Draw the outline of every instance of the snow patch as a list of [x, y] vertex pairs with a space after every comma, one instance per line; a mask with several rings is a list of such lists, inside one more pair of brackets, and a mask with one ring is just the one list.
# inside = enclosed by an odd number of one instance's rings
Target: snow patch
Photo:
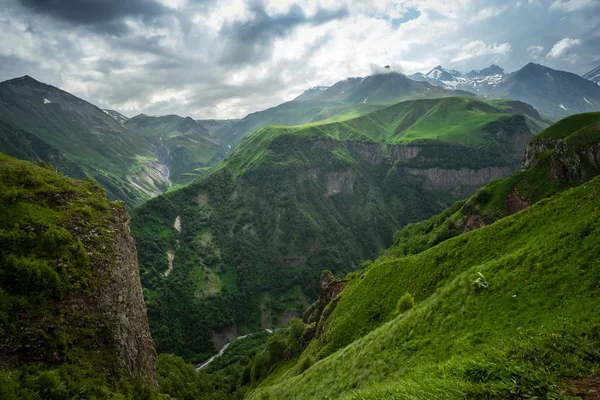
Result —
[[363, 104], [366, 104], [370, 96], [367, 96], [363, 102]]
[[44, 99], [44, 104], [51, 104], [51, 101], [45, 98]]
[[560, 104], [559, 107], [564, 110], [567, 111], [569, 110], [562, 104]]
[[592, 103], [588, 101], [585, 97], [583, 97], [584, 101], [589, 104], [592, 105]]

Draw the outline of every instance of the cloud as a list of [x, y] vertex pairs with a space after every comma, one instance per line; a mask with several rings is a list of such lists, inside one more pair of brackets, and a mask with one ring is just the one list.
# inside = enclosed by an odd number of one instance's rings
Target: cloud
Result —
[[553, 10], [557, 10], [561, 11], [570, 12], [581, 9], [593, 6], [593, 5], [597, 4], [596, 0], [556, 0], [551, 4], [550, 9]]
[[509, 43], [503, 43], [499, 44], [495, 43], [488, 45], [479, 39], [468, 43], [464, 46], [461, 49], [451, 61], [452, 62], [458, 62], [467, 60], [481, 56], [489, 55], [504, 56], [508, 54], [513, 50]]
[[[503, 7], [488, 7], [481, 9], [478, 13], [471, 17], [470, 22], [479, 22], [499, 15], [504, 12], [508, 8], [505, 6]], [[521, 3], [517, 2], [517, 7], [519, 7]]]
[[224, 50], [220, 60], [228, 64], [241, 64], [259, 62], [270, 56], [271, 49], [274, 41], [283, 38], [300, 25], [320, 25], [338, 19], [348, 17], [348, 10], [345, 6], [335, 10], [319, 8], [312, 16], [307, 16], [302, 8], [296, 4], [292, 5], [286, 13], [269, 15], [263, 2], [257, 1], [250, 6], [250, 18], [242, 21], [238, 20], [229, 21], [222, 26], [220, 36], [224, 38], [225, 42]]
[[139, 18], [147, 20], [163, 15], [167, 10], [162, 4], [152, 0], [27, 0], [19, 0], [22, 5], [34, 12], [47, 15], [77, 25], [89, 26], [110, 34], [121, 35], [129, 30], [124, 21], [127, 18]]
[[530, 57], [534, 59], [539, 59], [544, 49], [544, 47], [540, 45], [532, 45], [534, 46], [530, 46], [527, 48], [527, 52]]
[[[101, 107], [115, 109], [130, 117], [139, 113], [189, 115], [195, 118], [238, 118], [294, 98], [308, 87], [331, 84], [350, 76], [364, 76], [380, 70], [371, 66], [391, 65], [393, 70], [407, 73], [426, 72], [436, 65], [464, 71], [484, 68], [495, 62], [510, 72], [520, 68], [537, 55], [532, 49], [540, 46], [539, 56], [550, 67], [583, 74], [597, 66], [600, 49], [597, 14], [593, 8], [571, 15], [549, 9], [554, 0], [537, 1], [521, 0], [521, 8], [507, 7], [507, 0], [261, 0], [118, 0], [37, 0], [0, 0], [0, 81], [28, 74], [37, 79], [64, 89]], [[581, 38], [581, 43], [558, 58], [545, 57], [560, 38]], [[483, 17], [486, 23], [470, 23]]]
[[555, 43], [547, 55], [547, 59], [563, 59], [574, 60], [573, 57], [576, 57], [576, 54], [572, 53], [571, 49], [576, 46], [581, 45], [582, 41], [579, 39], [564, 38]]

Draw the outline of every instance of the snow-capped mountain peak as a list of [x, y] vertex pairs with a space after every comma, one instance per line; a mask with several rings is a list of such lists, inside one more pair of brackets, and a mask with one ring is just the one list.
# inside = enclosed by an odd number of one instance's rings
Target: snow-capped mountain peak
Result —
[[457, 89], [466, 90], [474, 92], [485, 92], [487, 87], [493, 87], [501, 81], [505, 75], [504, 70], [495, 64], [481, 70], [472, 70], [466, 74], [455, 70], [445, 70], [442, 66], [438, 65], [426, 74], [418, 73], [411, 75], [412, 79], [420, 81], [426, 81], [435, 85], [443, 87], [447, 89]]

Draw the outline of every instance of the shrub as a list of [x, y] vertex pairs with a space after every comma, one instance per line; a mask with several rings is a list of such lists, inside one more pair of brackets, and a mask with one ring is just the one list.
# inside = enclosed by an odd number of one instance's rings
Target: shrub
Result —
[[414, 299], [412, 295], [410, 293], [406, 292], [398, 301], [396, 309], [396, 314], [401, 314], [411, 309], [414, 305]]

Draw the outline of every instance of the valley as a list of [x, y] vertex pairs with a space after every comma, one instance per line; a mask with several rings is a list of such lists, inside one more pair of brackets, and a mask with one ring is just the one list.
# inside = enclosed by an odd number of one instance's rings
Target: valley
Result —
[[598, 400], [600, 391], [600, 106], [598, 6], [594, 1], [463, 2], [250, 1], [226, 2], [144, 0], [127, 2], [7, 0], [0, 9], [0, 23], [4, 39], [0, 53], [0, 400], [266, 400], [511, 399]]

